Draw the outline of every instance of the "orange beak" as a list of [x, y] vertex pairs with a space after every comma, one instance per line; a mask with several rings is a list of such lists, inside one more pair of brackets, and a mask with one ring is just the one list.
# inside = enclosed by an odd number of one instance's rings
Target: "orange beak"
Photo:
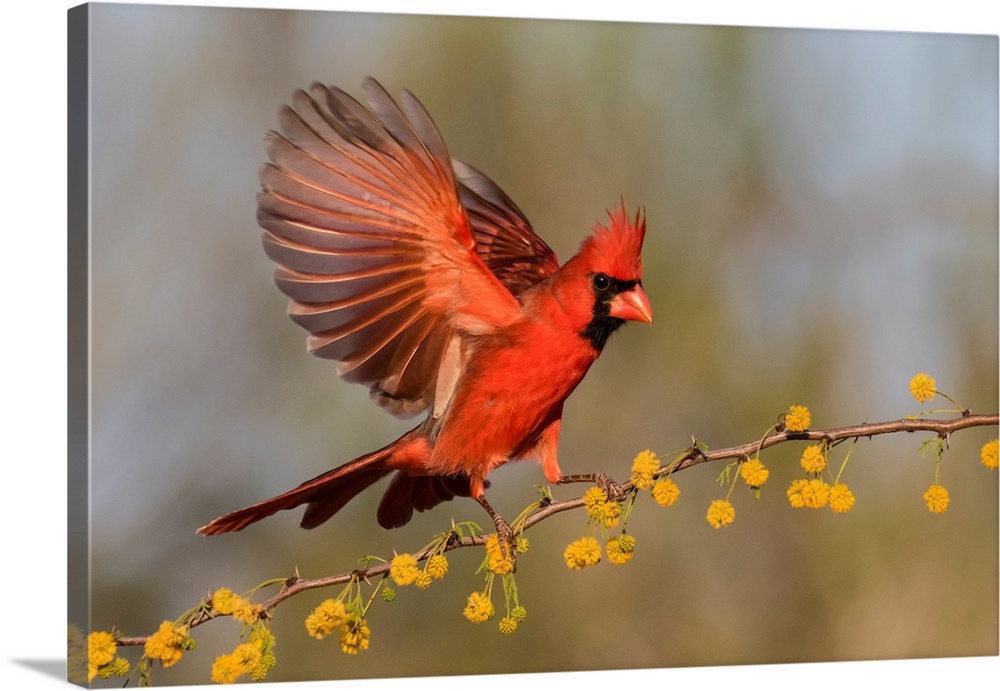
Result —
[[616, 296], [610, 303], [610, 316], [626, 320], [638, 321], [651, 324], [653, 320], [651, 307], [646, 294], [640, 284], [635, 287]]

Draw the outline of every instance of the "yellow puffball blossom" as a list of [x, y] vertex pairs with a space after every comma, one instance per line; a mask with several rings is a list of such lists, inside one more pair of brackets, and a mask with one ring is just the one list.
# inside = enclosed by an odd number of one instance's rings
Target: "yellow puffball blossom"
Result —
[[994, 439], [983, 446], [980, 453], [982, 463], [988, 468], [993, 469], [998, 469], [998, 440]]
[[828, 504], [830, 495], [830, 486], [822, 480], [815, 478], [807, 481], [802, 490], [803, 505], [809, 508], [818, 509], [822, 508]]
[[652, 487], [651, 493], [655, 501], [660, 505], [666, 507], [673, 505], [679, 497], [679, 487], [668, 477], [658, 479]]
[[748, 486], [752, 488], [758, 488], [765, 484], [769, 475], [769, 471], [757, 457], [748, 461], [743, 462], [740, 466], [741, 476]]
[[656, 455], [650, 450], [645, 450], [637, 455], [633, 462], [631, 470], [631, 481], [634, 486], [639, 489], [645, 489], [651, 487], [653, 483], [653, 475], [660, 469], [660, 462]]
[[234, 593], [227, 588], [220, 588], [213, 593], [211, 598], [213, 609], [222, 614], [230, 615], [238, 621], [248, 624], [254, 623], [260, 615], [261, 607]]
[[[94, 677], [103, 672], [99, 668], [110, 663], [114, 660], [117, 646], [113, 636], [109, 632], [100, 631], [98, 632], [92, 632], [88, 637], [88, 681], [92, 681]], [[103, 679], [107, 677], [102, 675]]]
[[448, 570], [448, 560], [444, 554], [436, 554], [429, 558], [427, 566], [427, 571], [434, 579], [440, 579], [444, 577]]
[[340, 632], [340, 644], [343, 651], [348, 654], [356, 655], [360, 651], [367, 650], [369, 646], [370, 630], [363, 618], [355, 616], [346, 621], [341, 625]]
[[830, 508], [835, 512], [840, 513], [846, 513], [854, 506], [855, 499], [853, 494], [846, 484], [842, 483], [837, 483], [830, 488], [828, 500]]
[[599, 487], [592, 487], [585, 494], [583, 498], [584, 506], [589, 516], [598, 523], [602, 525], [606, 528], [612, 528], [616, 526], [620, 519], [620, 507], [618, 503], [613, 501], [608, 500], [605, 490]]
[[484, 592], [475, 592], [468, 596], [466, 607], [463, 612], [464, 616], [471, 622], [476, 623], [481, 623], [492, 619], [495, 613], [493, 605], [489, 597]]
[[426, 571], [420, 571], [417, 576], [414, 582], [417, 588], [424, 589], [428, 588], [431, 584], [434, 578]]
[[714, 500], [710, 505], [706, 515], [706, 519], [712, 527], [717, 529], [732, 523], [735, 517], [735, 512], [734, 508], [728, 500]]
[[419, 571], [417, 566], [418, 562], [411, 554], [405, 553], [397, 555], [392, 559], [390, 569], [390, 576], [395, 583], [400, 586], [406, 586], [414, 583], [417, 578]]
[[227, 588], [223, 587], [216, 590], [211, 597], [211, 602], [213, 609], [222, 614], [231, 615], [244, 599]]
[[608, 499], [605, 492], [602, 488], [594, 486], [587, 490], [583, 497], [583, 501], [584, 507], [588, 514], [592, 518], [596, 518]]
[[789, 487], [786, 491], [786, 495], [790, 503], [793, 508], [801, 508], [805, 506], [803, 491], [808, 484], [808, 480], [804, 479], [797, 479], [792, 481]]
[[935, 513], [943, 513], [947, 510], [947, 506], [950, 500], [946, 489], [942, 486], [935, 484], [926, 491], [923, 496], [929, 510]]
[[604, 527], [610, 529], [616, 527], [620, 521], [621, 511], [620, 505], [616, 502], [608, 501], [604, 505], [600, 514], [599, 520]]
[[263, 673], [257, 672], [262, 665], [263, 652], [260, 645], [256, 643], [245, 643], [237, 646], [231, 654], [219, 656], [212, 665], [212, 680], [217, 683], [224, 684], [234, 683], [238, 677], [248, 673], [258, 673], [259, 678], [263, 678]]
[[110, 633], [102, 631], [92, 632], [88, 637], [88, 659], [90, 664], [98, 667], [110, 663], [115, 657], [117, 646], [115, 639]]
[[919, 373], [910, 380], [909, 388], [912, 395], [917, 401], [922, 403], [930, 400], [934, 397], [936, 390], [935, 388], [936, 384], [935, 380], [924, 373]]
[[785, 426], [787, 430], [794, 432], [799, 432], [807, 430], [811, 421], [810, 410], [805, 406], [791, 405], [785, 417]]
[[343, 602], [339, 600], [327, 599], [313, 610], [306, 618], [305, 625], [310, 636], [320, 640], [337, 630], [346, 618], [346, 608]]
[[510, 573], [514, 570], [514, 563], [511, 553], [511, 547], [508, 545], [501, 546], [501, 542], [496, 534], [492, 534], [487, 536], [485, 545], [488, 558], [487, 566], [490, 571], [499, 575], [504, 575]]
[[814, 444], [806, 447], [803, 451], [800, 460], [800, 464], [807, 473], [814, 474], [818, 474], [827, 467], [827, 456], [821, 444]]
[[634, 543], [634, 537], [630, 540], [623, 539], [630, 536], [623, 536], [623, 538], [614, 538], [609, 539], [606, 545], [606, 553], [609, 561], [613, 564], [619, 565], [627, 563], [633, 557]]
[[601, 549], [599, 544], [594, 537], [584, 537], [569, 544], [564, 552], [564, 560], [569, 568], [575, 570], [581, 570], [587, 567], [597, 564], [601, 558]]
[[218, 656], [213, 664], [211, 670], [211, 680], [216, 683], [223, 684], [230, 684], [235, 682], [237, 678], [244, 673], [235, 657], [230, 654]]
[[176, 626], [173, 622], [163, 621], [156, 632], [148, 637], [145, 643], [144, 650], [145, 655], [151, 659], [159, 659], [164, 667], [169, 667], [181, 659], [184, 646], [189, 645], [188, 630], [187, 626]]
[[503, 617], [499, 623], [499, 631], [505, 635], [510, 635], [517, 629], [518, 623], [517, 621], [510, 617]]

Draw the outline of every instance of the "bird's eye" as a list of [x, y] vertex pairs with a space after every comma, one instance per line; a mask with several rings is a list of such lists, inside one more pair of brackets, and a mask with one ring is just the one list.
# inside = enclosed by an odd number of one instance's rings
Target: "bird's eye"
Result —
[[598, 273], [594, 275], [592, 280], [594, 288], [600, 291], [606, 290], [610, 287], [611, 281], [607, 275], [603, 273]]

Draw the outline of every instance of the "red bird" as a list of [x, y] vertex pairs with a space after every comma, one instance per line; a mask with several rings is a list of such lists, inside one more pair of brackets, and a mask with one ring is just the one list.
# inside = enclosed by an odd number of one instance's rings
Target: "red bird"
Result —
[[611, 334], [627, 320], [652, 323], [651, 307], [641, 285], [645, 219], [638, 213], [630, 220], [621, 204], [583, 242], [578, 253], [560, 268], [552, 250], [535, 234], [524, 215], [499, 187], [479, 171], [450, 157], [435, 124], [418, 100], [405, 90], [398, 105], [373, 78], [362, 85], [370, 111], [343, 91], [314, 83], [308, 93], [300, 90], [280, 112], [281, 134], [270, 132], [266, 141], [270, 162], [261, 167], [258, 212], [266, 254], [279, 265], [274, 281], [290, 299], [289, 316], [309, 332], [308, 348], [314, 355], [338, 361], [338, 372], [345, 380], [367, 384], [375, 403], [400, 417], [427, 411], [425, 420], [390, 444], [307, 481], [291, 491], [215, 519], [197, 532], [210, 535], [239, 530], [279, 511], [307, 504], [301, 525], [308, 529], [322, 524], [371, 484], [394, 472], [377, 510], [378, 523], [387, 528], [405, 525], [413, 515], [457, 496], [471, 496], [486, 508], [501, 533], [510, 531], [484, 498], [489, 472], [513, 460], [537, 458], [549, 483], [604, 478], [562, 475], [556, 457], [563, 405], [599, 355]]

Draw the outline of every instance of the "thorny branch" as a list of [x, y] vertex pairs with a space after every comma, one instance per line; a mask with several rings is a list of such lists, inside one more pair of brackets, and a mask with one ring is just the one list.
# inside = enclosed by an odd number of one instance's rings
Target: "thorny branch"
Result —
[[[932, 419], [911, 417], [881, 422], [868, 422], [845, 427], [795, 432], [784, 430], [772, 432], [762, 439], [736, 446], [706, 451], [695, 444], [666, 468], [661, 469], [657, 476], [677, 472], [706, 462], [743, 459], [757, 451], [790, 441], [826, 441], [831, 445], [847, 440], [904, 432], [931, 432], [946, 440], [954, 432], [973, 427], [996, 426], [1000, 418], [999, 414], [974, 414], [965, 410], [961, 416], [948, 419]], [[297, 572], [286, 580], [280, 591], [260, 604], [265, 617], [283, 601], [303, 591], [345, 584], [353, 580], [367, 581], [387, 576], [391, 565], [388, 561], [350, 572], [311, 579], [301, 578]], [[556, 514], [580, 508], [584, 503], [581, 497], [556, 502], [540, 500], [537, 508], [523, 523], [522, 532]], [[443, 551], [485, 544], [487, 538], [483, 535], [459, 537], [454, 533]], [[116, 642], [123, 646], [143, 645], [148, 637], [119, 637]], [[189, 623], [191, 628], [222, 615], [205, 611]], [[434, 549], [430, 547], [413, 554], [418, 562], [428, 558]], [[624, 494], [635, 489], [631, 481], [618, 485]]]

